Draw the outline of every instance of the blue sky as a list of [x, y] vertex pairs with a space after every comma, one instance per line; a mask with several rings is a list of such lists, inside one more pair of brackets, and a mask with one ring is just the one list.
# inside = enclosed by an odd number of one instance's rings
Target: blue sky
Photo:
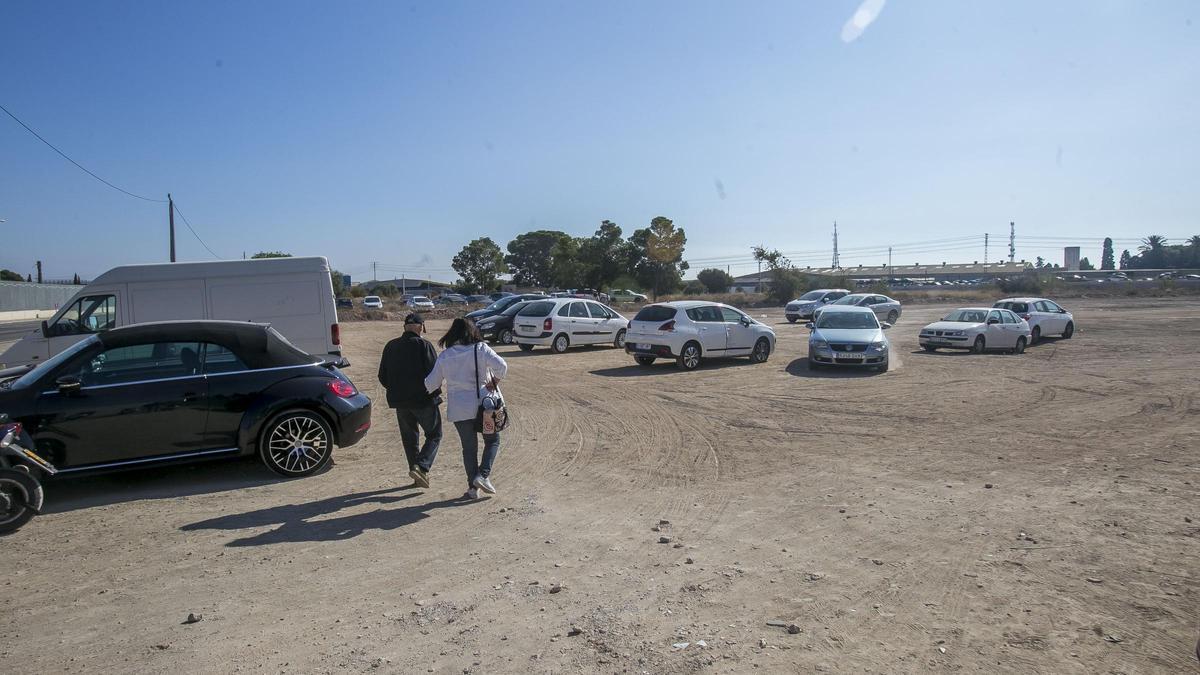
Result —
[[[992, 233], [992, 259], [1006, 249], [1008, 221], [1018, 223], [1018, 258], [1061, 258], [1061, 244], [1077, 240], [1097, 263], [1101, 238], [1134, 239], [1154, 232], [1176, 239], [1200, 233], [1200, 6], [1193, 2], [888, 2], [855, 41], [843, 41], [843, 28], [861, 3], [606, 2], [602, 3], [10, 2], [0, 5], [0, 102], [87, 168], [130, 191], [162, 199], [170, 191], [197, 232], [223, 258], [268, 248], [322, 256], [362, 280], [376, 260], [388, 271], [450, 280], [450, 258], [469, 239], [487, 235], [501, 244], [534, 227], [588, 234], [608, 218], [629, 232], [664, 214], [688, 231], [687, 257], [746, 272], [749, 247], [758, 243], [792, 252], [801, 264], [828, 262], [832, 221], [838, 220], [845, 264], [886, 262], [886, 254], [853, 249], [965, 237], [974, 239], [913, 248], [895, 263], [979, 260], [984, 232]], [[0, 117], [0, 226], [7, 235], [0, 265], [26, 273], [42, 258], [48, 277], [92, 276], [117, 264], [166, 260], [166, 208], [116, 193], [67, 163], [5, 116]], [[201, 260], [213, 257], [179, 224], [179, 259]]]

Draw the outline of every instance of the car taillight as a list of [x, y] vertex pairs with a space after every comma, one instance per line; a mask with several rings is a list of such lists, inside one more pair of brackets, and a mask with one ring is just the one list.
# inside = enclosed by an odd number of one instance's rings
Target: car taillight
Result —
[[1020, 317], [1024, 320], [1028, 321], [1031, 317], [1031, 315], [1027, 313], [1028, 314], [1021, 314]]
[[337, 396], [343, 398], [348, 398], [357, 395], [355, 387], [350, 383], [340, 379], [332, 379], [327, 382], [328, 389]]
[[340, 325], [336, 323], [331, 325], [331, 340], [333, 345], [340, 345]]
[[543, 331], [548, 332], [552, 330], [552, 318], [548, 317], [543, 321]]
[[672, 332], [674, 331], [676, 320], [670, 320], [660, 325], [658, 329], [659, 331]]

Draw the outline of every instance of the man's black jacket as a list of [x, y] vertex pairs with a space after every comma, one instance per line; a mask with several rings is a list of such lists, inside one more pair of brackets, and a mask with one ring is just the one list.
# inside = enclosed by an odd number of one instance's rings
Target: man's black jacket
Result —
[[424, 379], [432, 371], [436, 358], [436, 353], [431, 343], [412, 332], [406, 330], [401, 337], [391, 340], [385, 347], [381, 358], [378, 375], [379, 382], [386, 389], [389, 408], [420, 408], [438, 404], [440, 400], [440, 390], [431, 395], [426, 391]]

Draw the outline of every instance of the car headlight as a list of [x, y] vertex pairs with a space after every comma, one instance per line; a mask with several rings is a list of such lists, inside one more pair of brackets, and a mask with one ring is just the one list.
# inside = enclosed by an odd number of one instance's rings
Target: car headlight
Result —
[[870, 345], [870, 348], [875, 351], [884, 351], [887, 347], [887, 343], [881, 341], [879, 342], [875, 342]]
[[827, 341], [823, 340], [813, 340], [809, 342], [811, 346], [818, 349], [828, 349], [829, 347]]
[[949, 331], [945, 333], [946, 335], [953, 336], [958, 336], [960, 337], [964, 335], [964, 331], [960, 330], [955, 330], [957, 331]]

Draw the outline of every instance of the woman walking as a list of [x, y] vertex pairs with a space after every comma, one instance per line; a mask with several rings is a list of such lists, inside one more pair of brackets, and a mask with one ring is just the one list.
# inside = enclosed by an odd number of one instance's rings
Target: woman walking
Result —
[[479, 456], [478, 439], [481, 432], [476, 430], [476, 419], [484, 392], [498, 392], [498, 383], [507, 373], [507, 363], [485, 343], [474, 322], [466, 318], [457, 318], [439, 342], [443, 350], [438, 356], [432, 370], [425, 379], [425, 388], [431, 393], [436, 391], [445, 383], [447, 390], [447, 418], [453, 422], [460, 437], [468, 486], [465, 498], [476, 499], [480, 490], [495, 495], [496, 490], [490, 479], [493, 464], [499, 450], [499, 433], [482, 434], [484, 443], [482, 461]]

